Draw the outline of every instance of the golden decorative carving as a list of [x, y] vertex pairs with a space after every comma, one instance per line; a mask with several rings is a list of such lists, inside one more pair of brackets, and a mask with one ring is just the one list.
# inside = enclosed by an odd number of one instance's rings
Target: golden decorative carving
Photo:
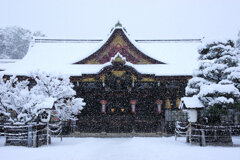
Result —
[[96, 81], [95, 78], [86, 78], [82, 79], [82, 82], [95, 82]]
[[165, 103], [165, 107], [166, 109], [170, 109], [171, 108], [171, 104], [169, 99], [167, 99]]
[[117, 77], [121, 77], [126, 71], [111, 71], [113, 75]]
[[177, 98], [176, 103], [176, 107], [177, 109], [180, 105], [181, 99], [179, 98]]
[[136, 76], [132, 74], [132, 78], [131, 76], [133, 82], [135, 82], [137, 80]]
[[119, 45], [126, 46], [127, 45], [125, 41], [124, 41], [120, 35], [117, 35], [110, 45], [116, 45], [121, 44]]
[[149, 78], [145, 77], [141, 79], [141, 81], [148, 82], [152, 82], [156, 81], [152, 78]]
[[103, 83], [105, 80], [105, 75], [103, 74], [100, 78], [100, 79]]

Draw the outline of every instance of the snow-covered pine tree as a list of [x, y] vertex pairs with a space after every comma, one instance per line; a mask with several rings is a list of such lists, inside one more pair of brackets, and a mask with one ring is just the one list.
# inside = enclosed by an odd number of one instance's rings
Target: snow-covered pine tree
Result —
[[20, 27], [14, 26], [12, 27], [0, 28], [0, 59], [19, 59], [23, 58], [26, 54], [28, 50], [30, 42], [33, 36], [34, 37], [44, 37], [46, 36], [39, 31], [34, 32], [30, 32], [32, 31]]
[[[199, 58], [200, 64], [198, 69], [194, 71], [193, 78], [189, 80], [188, 84], [186, 88], [186, 96], [192, 96], [197, 95], [204, 105], [210, 110], [218, 110], [228, 106], [235, 103], [238, 99], [240, 94], [238, 89], [236, 88], [234, 83], [228, 78], [231, 74], [230, 69], [237, 69], [239, 61], [238, 58], [238, 53], [234, 47], [234, 43], [230, 40], [225, 42], [215, 42], [209, 43], [205, 45], [201, 48], [199, 50], [200, 57]], [[215, 118], [220, 116], [216, 111]]]
[[236, 48], [240, 50], [240, 32], [239, 30], [238, 37], [238, 38], [236, 42]]

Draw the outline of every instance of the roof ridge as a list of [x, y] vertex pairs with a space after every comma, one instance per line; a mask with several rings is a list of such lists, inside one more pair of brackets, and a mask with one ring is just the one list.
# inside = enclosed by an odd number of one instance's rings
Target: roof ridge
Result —
[[[73, 38], [69, 39], [63, 38], [64, 39], [58, 38], [37, 38], [33, 40], [35, 41], [33, 42], [38, 43], [69, 43], [96, 43], [101, 42], [104, 40], [102, 39], [71, 39]], [[139, 43], [150, 43], [173, 42], [202, 42], [202, 39], [136, 39], [135, 41]]]

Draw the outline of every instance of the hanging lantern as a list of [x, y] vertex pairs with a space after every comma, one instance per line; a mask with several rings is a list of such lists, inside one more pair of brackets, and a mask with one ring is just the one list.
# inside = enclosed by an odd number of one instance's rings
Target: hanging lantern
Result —
[[161, 104], [162, 106], [162, 100], [158, 100], [156, 101], [157, 107], [157, 113], [160, 114], [161, 114], [162, 110]]
[[136, 100], [132, 100], [130, 101], [131, 107], [131, 113], [134, 114], [136, 113], [136, 105], [137, 101]]
[[53, 120], [54, 121], [56, 122], [59, 121], [58, 115], [56, 114], [58, 114], [56, 110], [54, 110], [53, 112], [52, 110]]
[[104, 113], [102, 114], [106, 113], [106, 107], [107, 101], [106, 100], [102, 100], [100, 101], [101, 105], [101, 113]]

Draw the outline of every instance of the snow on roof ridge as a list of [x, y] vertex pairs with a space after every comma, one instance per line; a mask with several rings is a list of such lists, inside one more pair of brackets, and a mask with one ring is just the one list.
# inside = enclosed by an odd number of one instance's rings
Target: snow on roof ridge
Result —
[[103, 41], [102, 39], [65, 39], [67, 38], [62, 39], [56, 38], [35, 38], [34, 41], [36, 43], [97, 43]]
[[188, 43], [192, 43], [196, 42], [197, 43], [201, 43], [202, 41], [202, 39], [138, 39], [134, 41], [137, 41], [135, 42], [142, 43], [163, 43], [161, 42], [166, 43], [170, 42], [174, 43], [172, 42], [179, 43], [183, 42]]
[[21, 60], [22, 59], [0, 59], [0, 63], [14, 63]]
[[[103, 39], [74, 39], [68, 38], [70, 39], [62, 38], [36, 38], [32, 41], [35, 43], [98, 43], [103, 41]], [[201, 43], [202, 41], [202, 39], [136, 39], [135, 42], [140, 43]], [[116, 29], [118, 29], [117, 27]]]
[[[108, 40], [116, 29], [120, 29], [124, 32], [128, 39], [131, 39], [129, 34], [127, 32], [125, 27], [118, 21], [112, 29], [111, 28], [110, 34], [108, 34], [105, 38], [97, 39], [87, 39], [69, 38], [55, 38], [37, 37], [33, 37], [33, 43], [95, 43], [104, 42], [103, 44]], [[190, 43], [199, 42], [201, 43], [204, 38], [194, 38], [186, 39], [182, 38], [184, 39], [140, 39], [130, 40], [131, 42], [134, 41], [140, 43], [166, 43], [171, 42], [169, 43], [177, 42], [175, 43], [186, 42], [184, 43], [188, 42]]]

